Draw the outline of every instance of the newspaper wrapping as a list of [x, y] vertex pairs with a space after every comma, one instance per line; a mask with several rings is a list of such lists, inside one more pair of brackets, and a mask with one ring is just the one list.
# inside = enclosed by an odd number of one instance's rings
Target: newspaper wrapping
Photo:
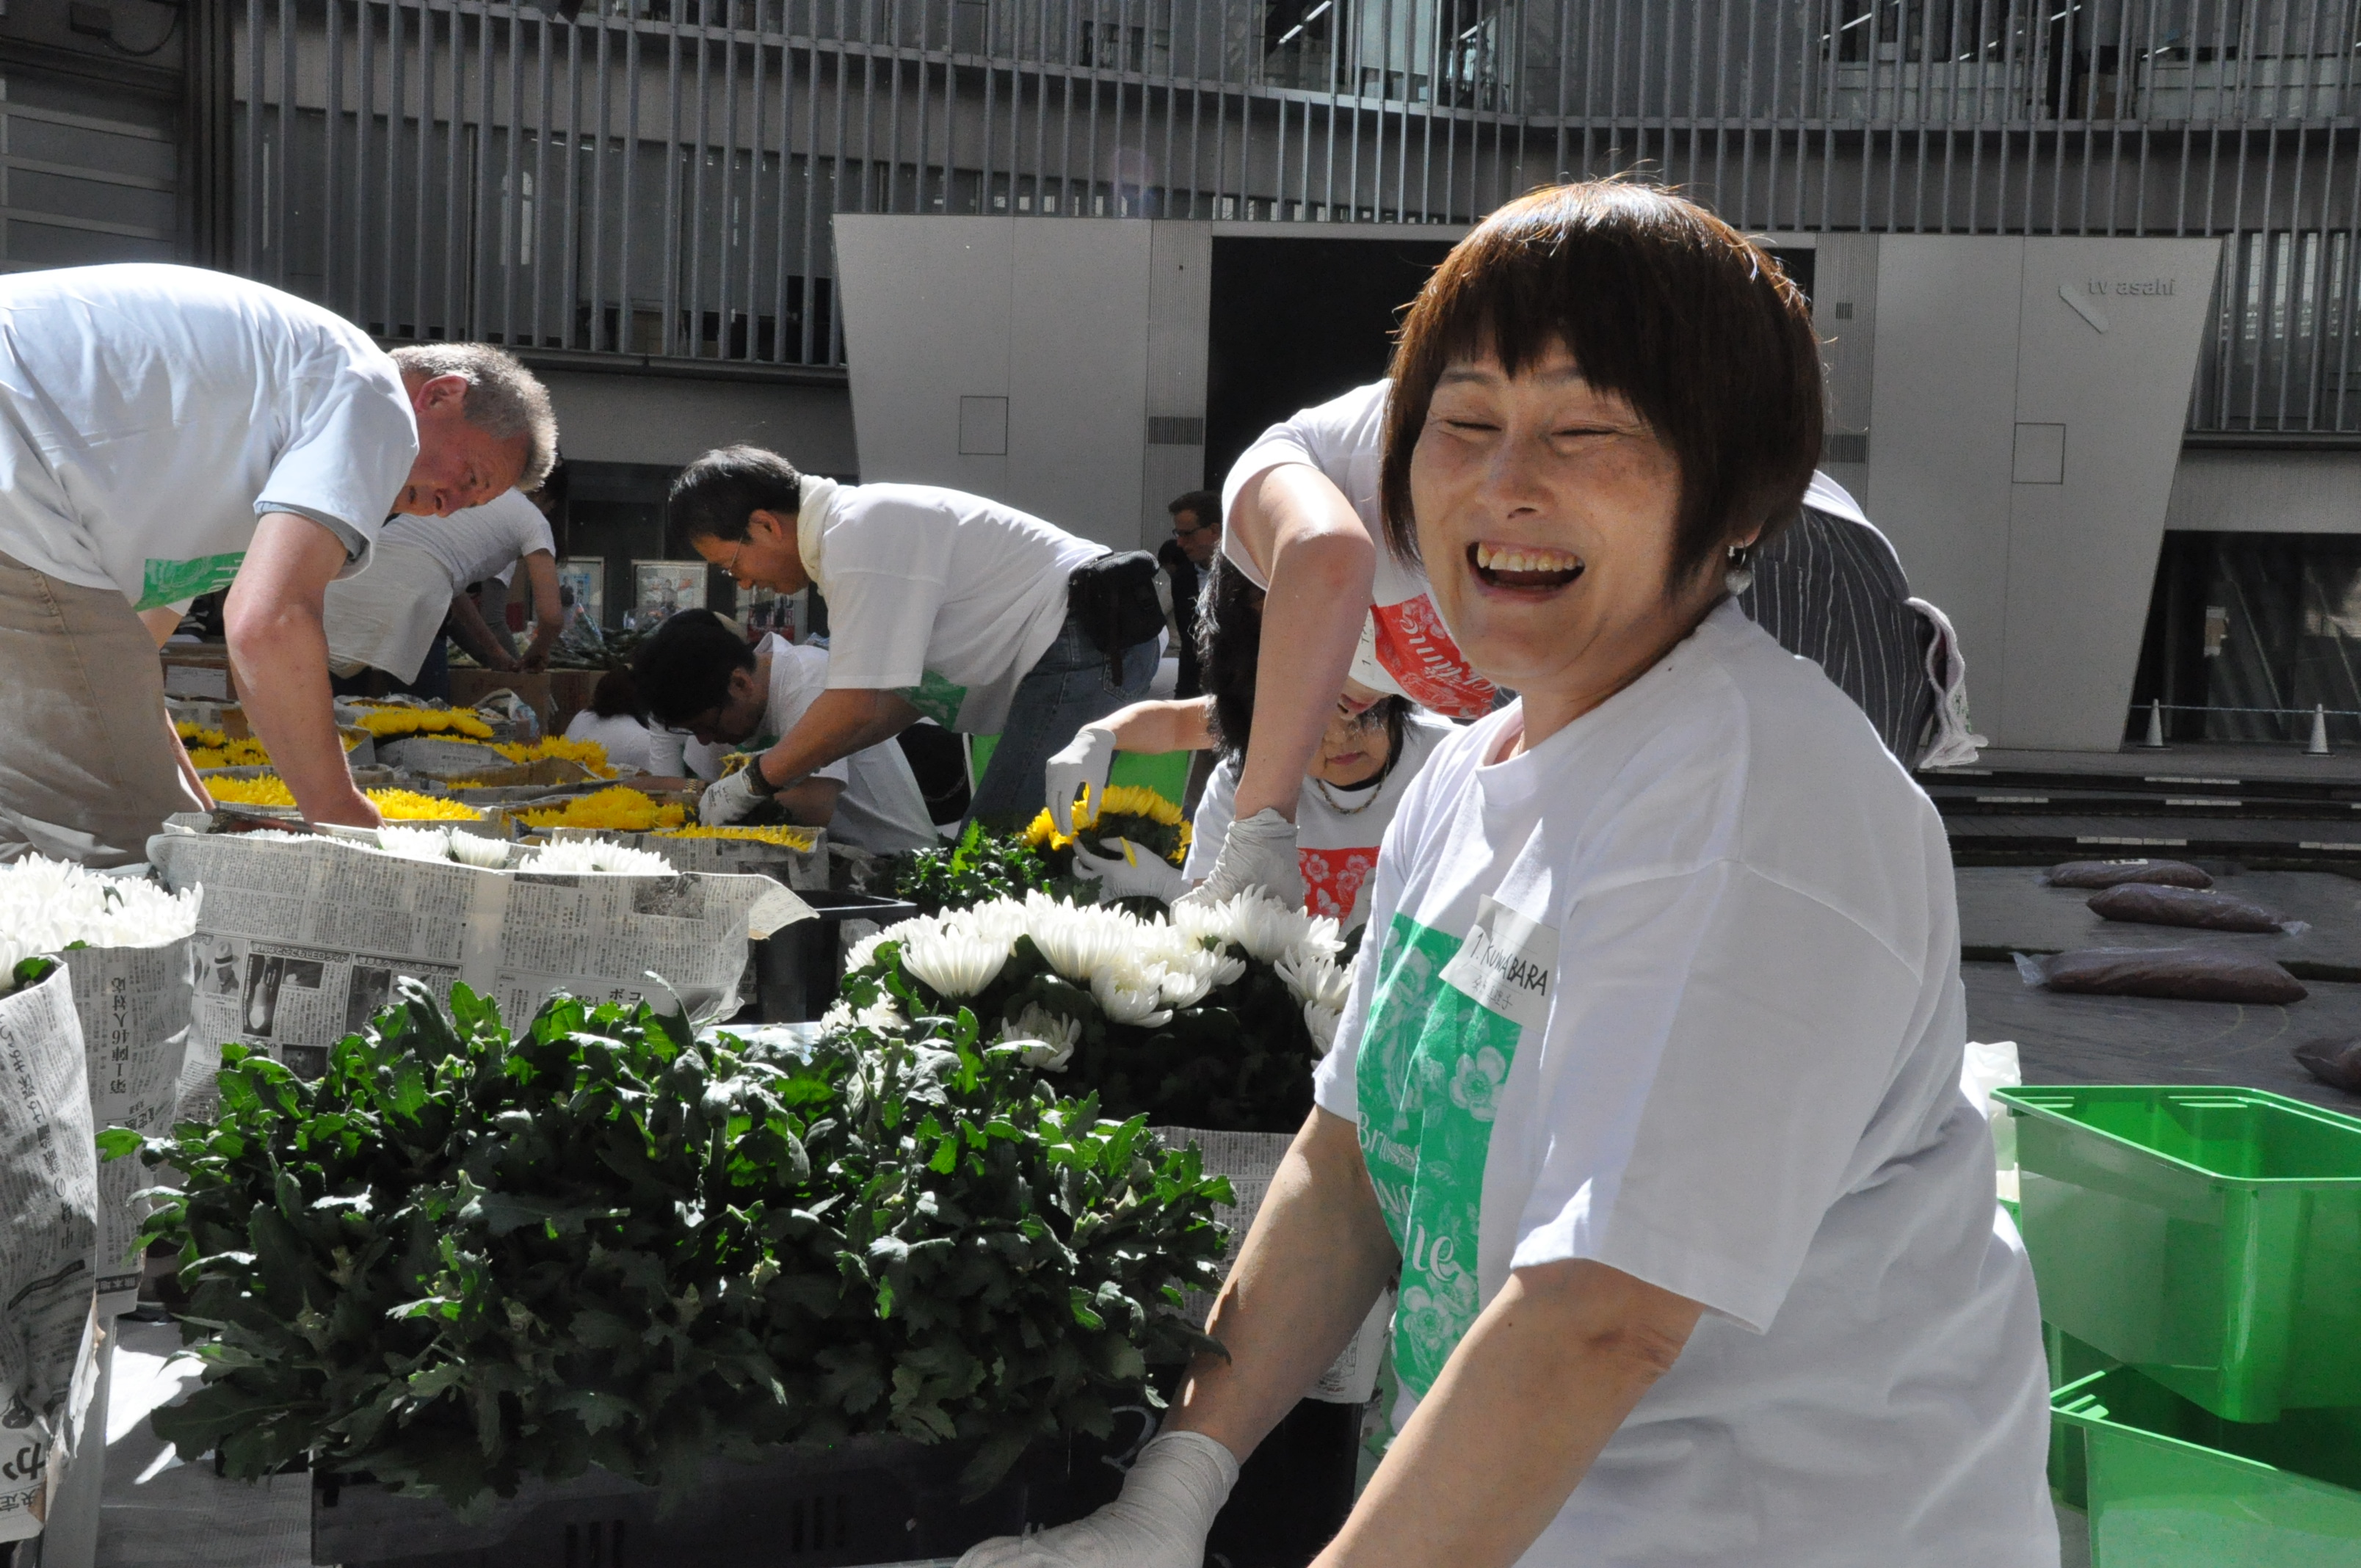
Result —
[[[85, 1048], [90, 1100], [94, 1128], [130, 1127], [149, 1137], [163, 1135], [175, 1116], [191, 1029], [195, 977], [193, 939], [183, 938], [154, 948], [81, 948], [63, 954]], [[98, 1235], [95, 1260], [101, 1323], [135, 1308], [141, 1266], [131, 1254], [147, 1203], [134, 1203], [133, 1193], [152, 1183], [153, 1176], [137, 1157], [101, 1162], [98, 1170]]]
[[562, 828], [547, 830], [552, 839], [608, 839], [663, 855], [676, 872], [769, 876], [796, 890], [826, 890], [829, 886], [829, 848], [824, 828], [805, 828], [813, 840], [809, 849], [751, 839], [669, 838], [661, 833], [620, 833], [592, 829]]
[[94, 1300], [93, 1261], [98, 1227], [97, 1164], [82, 1044], [71, 980], [61, 967], [39, 982], [0, 998], [0, 1542], [38, 1534], [50, 1475], [71, 1452], [74, 1428], [88, 1393], [87, 1379]]
[[[1200, 1149], [1205, 1170], [1229, 1178], [1235, 1201], [1218, 1216], [1232, 1230], [1221, 1263], [1225, 1274], [1234, 1264], [1261, 1207], [1280, 1162], [1293, 1140], [1293, 1135], [1227, 1132], [1180, 1127], [1150, 1127], [1150, 1133], [1165, 1147], [1178, 1150], [1194, 1143]], [[1380, 1364], [1386, 1354], [1394, 1307], [1394, 1292], [1390, 1287], [1382, 1293], [1345, 1350], [1305, 1395], [1322, 1402], [1361, 1405], [1374, 1398]], [[1211, 1296], [1189, 1291], [1185, 1309], [1201, 1325], [1213, 1304]]]
[[[441, 998], [462, 981], [520, 1027], [552, 992], [564, 991], [589, 1002], [635, 1002], [654, 990], [657, 975], [697, 1022], [725, 1020], [739, 1008], [750, 943], [812, 912], [780, 884], [766, 878], [693, 875], [544, 874], [408, 860], [336, 838], [278, 839], [170, 831], [148, 840], [148, 853], [164, 884], [175, 890], [202, 883], [192, 1040], [236, 1040], [310, 1077], [324, 1069], [328, 1046], [360, 1028], [391, 999], [397, 975], [415, 976]], [[208, 1115], [202, 1091], [183, 1115]]]
[[434, 781], [451, 781], [497, 773], [510, 766], [510, 761], [488, 743], [433, 736], [415, 736], [378, 740], [376, 750], [377, 761]]

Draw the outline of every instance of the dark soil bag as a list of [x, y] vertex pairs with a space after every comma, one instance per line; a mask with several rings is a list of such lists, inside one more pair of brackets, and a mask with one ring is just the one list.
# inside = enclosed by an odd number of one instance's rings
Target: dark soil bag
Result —
[[2293, 1057], [2318, 1080], [2348, 1092], [2361, 1094], [2361, 1040], [2345, 1037], [2324, 1037], [2305, 1042], [2291, 1048]]
[[2107, 920], [2254, 934], [2298, 934], [2309, 927], [2305, 922], [2290, 920], [2261, 905], [2224, 894], [2171, 885], [2129, 883], [2109, 888], [2088, 900], [2088, 907]]
[[2141, 859], [2070, 861], [2049, 869], [2038, 880], [2046, 885], [2068, 888], [2102, 889], [2126, 883], [2166, 885], [2202, 890], [2212, 888], [2213, 878], [2201, 868], [2181, 861]]
[[2205, 948], [2096, 948], [2037, 958], [2017, 953], [2014, 959], [2026, 983], [2060, 992], [2220, 1002], [2283, 1004], [2305, 999], [2306, 988], [2278, 963], [2242, 952]]

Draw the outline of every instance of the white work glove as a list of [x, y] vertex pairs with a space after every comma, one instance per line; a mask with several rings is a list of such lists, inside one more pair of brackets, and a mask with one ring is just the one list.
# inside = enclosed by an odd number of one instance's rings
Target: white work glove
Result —
[[1169, 905], [1189, 890], [1185, 874], [1152, 850], [1125, 838], [1103, 841], [1103, 848], [1119, 850], [1119, 855], [1098, 855], [1078, 841], [1073, 850], [1072, 874], [1076, 881], [1099, 883], [1099, 902], [1103, 904], [1131, 896], [1152, 896]]
[[1113, 730], [1092, 724], [1082, 728], [1067, 746], [1049, 758], [1044, 770], [1047, 803], [1058, 832], [1068, 835], [1073, 834], [1073, 809], [1078, 794], [1087, 786], [1095, 799], [1104, 795], [1116, 749], [1116, 739]]
[[1307, 893], [1298, 855], [1296, 825], [1281, 817], [1274, 808], [1267, 807], [1246, 819], [1232, 822], [1209, 877], [1180, 902], [1211, 905], [1224, 902], [1249, 887], [1261, 890], [1290, 908], [1301, 908]]
[[771, 795], [761, 788], [756, 762], [752, 763], [707, 786], [699, 797], [698, 810], [699, 821], [706, 826], [724, 826], [741, 822], [771, 800]]
[[1202, 1568], [1205, 1538], [1238, 1476], [1238, 1462], [1222, 1442], [1196, 1431], [1160, 1434], [1144, 1448], [1126, 1476], [1119, 1497], [1082, 1519], [1025, 1538], [1001, 1537], [976, 1545], [959, 1560], [959, 1568]]

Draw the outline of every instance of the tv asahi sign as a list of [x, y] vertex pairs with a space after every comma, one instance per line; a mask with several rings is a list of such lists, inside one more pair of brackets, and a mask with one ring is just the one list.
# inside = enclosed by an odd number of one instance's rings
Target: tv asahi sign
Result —
[[2117, 280], [2092, 279], [2087, 280], [2087, 291], [2093, 296], [2132, 297], [2136, 296], [2174, 296], [2177, 292], [2178, 278], [2152, 278], [2145, 280]]

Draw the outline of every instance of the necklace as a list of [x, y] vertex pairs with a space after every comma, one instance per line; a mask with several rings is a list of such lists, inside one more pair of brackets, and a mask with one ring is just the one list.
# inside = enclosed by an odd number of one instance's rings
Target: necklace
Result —
[[1368, 809], [1382, 793], [1382, 786], [1389, 769], [1381, 769], [1377, 777], [1360, 785], [1347, 787], [1369, 789], [1369, 797], [1357, 805], [1347, 806], [1338, 802], [1324, 781], [1313, 776], [1310, 781], [1331, 809], [1343, 816], [1356, 815]]

